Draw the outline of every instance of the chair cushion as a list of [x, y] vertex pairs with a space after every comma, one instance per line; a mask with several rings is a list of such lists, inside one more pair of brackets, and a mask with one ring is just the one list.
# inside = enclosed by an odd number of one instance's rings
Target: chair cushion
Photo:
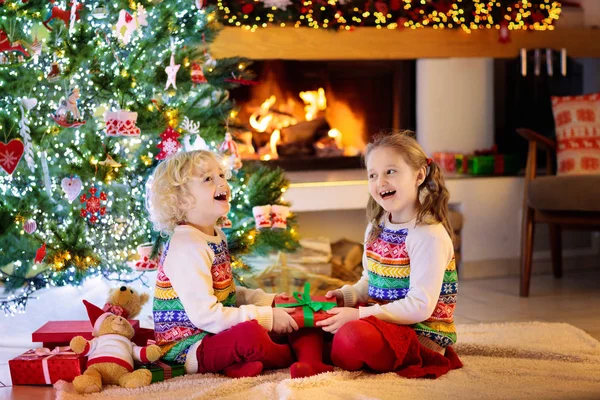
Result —
[[540, 177], [536, 178], [529, 183], [528, 202], [530, 207], [541, 210], [570, 211], [600, 211], [600, 175], [580, 175], [578, 176], [558, 176]]
[[600, 94], [589, 94], [591, 95], [556, 97], [552, 97], [552, 105], [555, 122], [557, 145], [557, 175], [600, 174]]

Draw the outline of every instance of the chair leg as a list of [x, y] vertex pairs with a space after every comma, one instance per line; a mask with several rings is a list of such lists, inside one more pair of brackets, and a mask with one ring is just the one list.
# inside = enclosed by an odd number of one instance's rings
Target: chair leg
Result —
[[520, 280], [520, 297], [528, 297], [529, 295], [530, 284], [532, 264], [533, 240], [535, 228], [533, 217], [534, 212], [532, 208], [526, 207], [523, 214], [522, 235], [521, 271]]
[[553, 271], [555, 278], [562, 278], [562, 247], [561, 232], [562, 230], [560, 226], [556, 224], [549, 224], [550, 242]]

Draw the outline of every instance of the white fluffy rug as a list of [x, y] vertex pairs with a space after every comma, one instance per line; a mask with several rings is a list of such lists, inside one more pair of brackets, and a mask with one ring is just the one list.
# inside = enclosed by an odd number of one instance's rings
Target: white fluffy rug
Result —
[[[393, 373], [375, 375], [364, 372], [346, 372], [341, 370], [308, 378], [293, 380], [289, 378], [289, 370], [272, 371], [256, 378], [231, 379], [216, 375], [188, 375], [137, 389], [128, 389], [109, 387], [99, 394], [84, 396], [88, 398], [145, 400], [172, 399], [261, 399], [304, 399], [308, 400], [331, 399], [412, 399], [422, 398], [433, 400], [461, 399], [536, 399], [600, 399], [600, 342], [570, 324], [531, 322], [519, 323], [464, 325], [458, 327], [459, 344], [455, 348], [464, 364], [464, 368], [453, 371], [436, 380], [402, 378]], [[72, 384], [60, 381], [55, 386], [59, 400], [82, 399], [73, 390]]]

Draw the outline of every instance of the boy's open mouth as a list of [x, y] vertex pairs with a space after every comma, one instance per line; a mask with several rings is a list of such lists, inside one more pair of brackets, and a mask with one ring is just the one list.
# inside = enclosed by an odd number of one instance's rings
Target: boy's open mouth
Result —
[[226, 201], [227, 199], [227, 192], [221, 192], [214, 196], [215, 201], [216, 200], [221, 201]]

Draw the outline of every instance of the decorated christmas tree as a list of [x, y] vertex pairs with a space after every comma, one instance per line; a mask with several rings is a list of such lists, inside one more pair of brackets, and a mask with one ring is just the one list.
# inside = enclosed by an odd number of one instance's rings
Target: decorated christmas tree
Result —
[[6, 292], [14, 294], [0, 302], [0, 306], [7, 314], [23, 311], [29, 296], [40, 288], [65, 285], [78, 285], [88, 278], [100, 275], [110, 279], [121, 280], [143, 273], [134, 271], [155, 268], [162, 238], [152, 231], [145, 207], [145, 184], [156, 165], [173, 152], [204, 148], [223, 152], [225, 161], [232, 172], [232, 206], [230, 214], [222, 222], [228, 236], [233, 268], [244, 268], [240, 254], [294, 249], [297, 245], [292, 227], [278, 224], [279, 229], [257, 229], [252, 210], [254, 206], [283, 204], [281, 196], [288, 184], [281, 170], [242, 167], [235, 143], [227, 133], [227, 122], [232, 109], [228, 90], [248, 82], [247, 61], [238, 59], [215, 60], [209, 53], [210, 44], [218, 33], [214, 11], [190, 0], [139, 2], [131, 1], [87, 1], [7, 0], [0, 3], [0, 279]]

